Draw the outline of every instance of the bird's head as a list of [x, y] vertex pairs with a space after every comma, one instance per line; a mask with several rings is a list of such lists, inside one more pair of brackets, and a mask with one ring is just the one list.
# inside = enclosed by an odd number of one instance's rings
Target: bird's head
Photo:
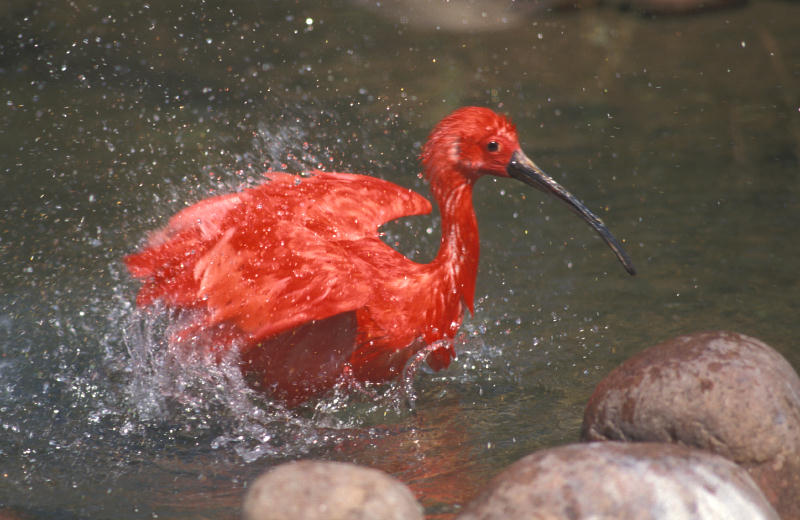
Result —
[[440, 121], [431, 133], [426, 143], [421, 156], [426, 171], [430, 176], [436, 170], [442, 167], [459, 171], [466, 176], [475, 178], [483, 175], [508, 176], [506, 169], [514, 152], [520, 148], [515, 127], [508, 118], [498, 114], [487, 108], [479, 107], [463, 107], [453, 112]]
[[593, 228], [614, 252], [628, 273], [635, 274], [635, 269], [630, 258], [602, 221], [580, 201], [537, 166], [521, 149], [515, 127], [508, 118], [483, 107], [463, 107], [453, 112], [438, 123], [431, 133], [422, 151], [421, 157], [427, 178], [433, 181], [435, 177], [445, 177], [444, 173], [456, 172], [467, 179], [474, 180], [483, 175], [515, 178], [545, 193], [551, 194], [564, 202]]

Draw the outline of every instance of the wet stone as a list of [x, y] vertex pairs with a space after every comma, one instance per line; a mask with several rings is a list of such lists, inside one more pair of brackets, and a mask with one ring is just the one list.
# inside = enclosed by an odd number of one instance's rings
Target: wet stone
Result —
[[484, 493], [467, 506], [457, 520], [580, 519], [612, 518], [619, 520], [674, 519], [727, 519], [736, 520], [779, 519], [774, 510], [745, 470], [724, 458], [702, 451], [671, 444], [607, 442], [571, 445], [536, 452], [514, 463], [495, 478]]
[[581, 436], [583, 441], [652, 441], [676, 443], [709, 451], [726, 457], [746, 469], [781, 516], [785, 518], [800, 518], [800, 378], [786, 360], [772, 348], [757, 339], [731, 332], [714, 331], [678, 337], [645, 350], [619, 366], [598, 384], [586, 408]]
[[408, 488], [402, 483], [382, 471], [346, 463], [319, 461], [301, 461], [280, 465], [263, 474], [251, 484], [243, 503], [243, 520], [405, 520], [423, 519], [422, 508]]

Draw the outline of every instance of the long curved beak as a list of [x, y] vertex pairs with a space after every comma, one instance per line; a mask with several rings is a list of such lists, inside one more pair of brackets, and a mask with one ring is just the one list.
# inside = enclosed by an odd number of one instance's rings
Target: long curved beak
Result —
[[519, 149], [512, 154], [512, 158], [506, 168], [507, 174], [543, 192], [553, 195], [566, 203], [570, 208], [587, 222], [600, 236], [613, 251], [627, 272], [632, 275], [637, 274], [632, 261], [621, 245], [608, 229], [602, 221], [581, 202], [542, 170]]

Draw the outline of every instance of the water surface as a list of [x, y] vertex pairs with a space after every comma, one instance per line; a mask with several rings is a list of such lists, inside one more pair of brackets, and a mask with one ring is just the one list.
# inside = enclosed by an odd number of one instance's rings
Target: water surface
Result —
[[[504, 466], [535, 449], [577, 441], [584, 404], [598, 380], [631, 354], [676, 334], [721, 327], [767, 340], [798, 368], [800, 173], [800, 4], [775, 0], [693, 17], [648, 18], [608, 8], [563, 12], [495, 5], [486, 16], [451, 11], [391, 10], [358, 3], [331, 2], [305, 8], [292, 2], [76, 2], [60, 5], [19, 0], [0, 7], [0, 129], [0, 219], [0, 504], [34, 518], [234, 518], [246, 483], [273, 464], [306, 456], [355, 462], [385, 469], [413, 487], [431, 515], [448, 516]], [[523, 146], [531, 157], [600, 215], [633, 256], [640, 275], [631, 279], [592, 231], [561, 204], [510, 180], [482, 180], [474, 196], [483, 240], [476, 315], [465, 322], [457, 362], [445, 372], [416, 374], [414, 411], [387, 396], [376, 401], [364, 396], [333, 396], [290, 413], [248, 389], [231, 365], [208, 368], [201, 360], [178, 366], [163, 353], [163, 319], [137, 314], [133, 303], [136, 287], [119, 260], [177, 210], [212, 193], [229, 192], [257, 182], [267, 168], [298, 172], [311, 168], [368, 173], [426, 192], [416, 157], [432, 125], [451, 110], [468, 103], [488, 106], [509, 114], [517, 124]], [[435, 254], [440, 226], [435, 215], [388, 225], [388, 239], [405, 253], [424, 261]]]

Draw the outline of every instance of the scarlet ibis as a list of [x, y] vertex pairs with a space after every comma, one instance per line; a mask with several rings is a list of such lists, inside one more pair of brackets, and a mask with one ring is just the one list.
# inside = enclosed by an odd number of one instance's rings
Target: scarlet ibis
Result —
[[184, 326], [171, 342], [220, 349], [239, 348], [242, 368], [255, 383], [293, 406], [331, 388], [345, 375], [357, 382], [390, 380], [399, 376], [409, 359], [423, 348], [430, 352], [426, 361], [436, 371], [447, 367], [455, 355], [452, 344], [466, 307], [472, 314], [479, 253], [478, 228], [472, 202], [473, 184], [483, 175], [514, 178], [563, 200], [602, 237], [630, 275], [635, 273], [632, 261], [602, 221], [526, 156], [521, 149], [512, 121], [484, 107], [461, 107], [436, 124], [419, 157], [441, 215], [442, 234], [439, 252], [431, 263], [416, 263], [382, 242], [377, 231], [382, 224], [400, 217], [430, 213], [432, 207], [428, 200], [413, 191], [370, 176], [314, 171], [308, 177], [269, 171], [263, 184], [235, 193], [212, 197], [179, 211], [162, 230], [152, 233], [142, 251], [124, 258], [131, 275], [142, 280], [136, 303], [142, 308], [160, 301], [182, 318]]

